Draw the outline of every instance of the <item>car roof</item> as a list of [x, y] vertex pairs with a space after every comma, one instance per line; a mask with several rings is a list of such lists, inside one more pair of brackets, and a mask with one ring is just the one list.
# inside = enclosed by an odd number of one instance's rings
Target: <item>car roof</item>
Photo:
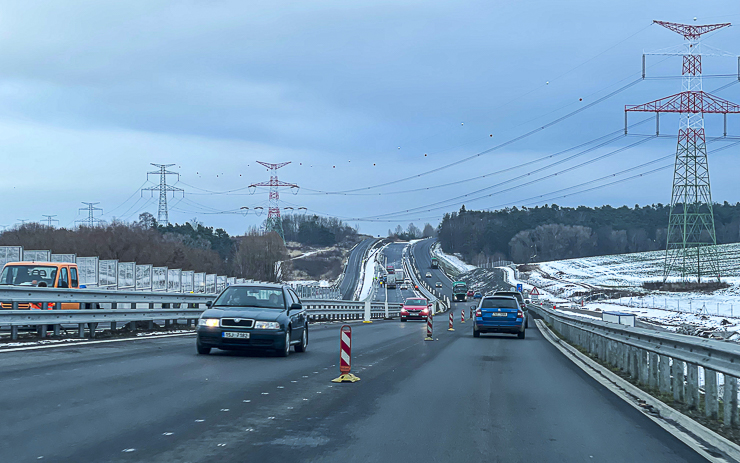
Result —
[[497, 295], [493, 294], [495, 295], [485, 296], [484, 299], [511, 299], [517, 301], [515, 300], [517, 299], [512, 296], [501, 295]]
[[35, 261], [19, 261], [17, 262], [9, 262], [5, 264], [6, 266], [19, 265], [32, 265], [39, 266], [37, 265], [48, 266], [52, 266], [58, 268], [62, 266], [77, 266], [77, 263], [65, 262], [57, 262]]
[[281, 288], [289, 288], [289, 286], [284, 284], [279, 283], [261, 282], [246, 282], [244, 283], [230, 284], [229, 287], [252, 287], [257, 286], [261, 287], [278, 289]]
[[521, 293], [514, 291], [498, 291], [494, 292], [494, 295], [509, 295], [514, 296], [516, 297], [517, 295], [521, 296]]

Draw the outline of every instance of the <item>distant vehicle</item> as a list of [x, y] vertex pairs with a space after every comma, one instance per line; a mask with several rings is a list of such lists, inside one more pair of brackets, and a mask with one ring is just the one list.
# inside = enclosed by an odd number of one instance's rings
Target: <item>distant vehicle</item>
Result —
[[405, 283], [404, 283], [400, 285], [400, 290], [408, 290], [408, 285]]
[[439, 268], [438, 260], [436, 257], [432, 257], [431, 260], [431, 268], [435, 269]]
[[[492, 296], [501, 296], [512, 297], [516, 299], [520, 306], [523, 311], [528, 315], [527, 304], [524, 299], [523, 295], [517, 291], [496, 291]], [[525, 326], [528, 327], [528, 319]]]
[[458, 282], [454, 282], [452, 287], [453, 299], [456, 303], [461, 301], [464, 302], [467, 300], [468, 289], [466, 283], [461, 281], [456, 281]]
[[396, 275], [393, 273], [387, 275], [386, 280], [387, 288], [390, 289], [395, 289], [396, 287]]
[[474, 296], [474, 292], [471, 288], [467, 293], [467, 297], [472, 297]]
[[428, 300], [424, 298], [407, 298], [405, 301], [401, 309], [400, 315], [402, 323], [414, 319], [421, 320], [426, 320], [429, 314], [429, 309], [430, 311]]
[[386, 270], [388, 274], [394, 274], [395, 272], [394, 266], [392, 265], [387, 265]]
[[305, 352], [308, 344], [308, 321], [305, 309], [293, 289], [285, 285], [264, 283], [266, 284], [240, 284], [232, 285], [223, 290], [216, 300], [206, 309], [198, 320], [196, 346], [199, 355], [210, 354], [212, 347], [226, 350], [261, 349], [273, 350], [283, 357], [287, 357], [290, 352], [290, 346], [294, 346], [296, 352]]
[[476, 310], [473, 322], [473, 337], [480, 337], [480, 333], [505, 333], [516, 334], [520, 340], [525, 338], [526, 316], [524, 312], [515, 298], [507, 296], [494, 296], [484, 297]]
[[[3, 268], [0, 278], [0, 285], [5, 286], [36, 287], [62, 288], [69, 289], [79, 289], [79, 273], [77, 264], [73, 263], [43, 262], [9, 262]], [[17, 304], [19, 309], [42, 309], [41, 303], [21, 303]], [[80, 308], [80, 303], [61, 303], [61, 310], [75, 310]], [[2, 309], [12, 309], [12, 303], [1, 303]], [[47, 303], [45, 309], [49, 310], [54, 308], [54, 303]]]
[[435, 283], [435, 287], [437, 288], [441, 288], [442, 287], [442, 283], [438, 281], [438, 282]]
[[395, 271], [396, 279], [396, 281], [400, 283], [401, 282], [404, 280], [404, 274], [403, 270], [400, 269]]
[[432, 276], [431, 272], [427, 272], [425, 276], [427, 278], [431, 278]]
[[475, 298], [473, 299], [481, 299], [482, 297], [482, 293], [480, 292], [475, 292], [473, 297]]

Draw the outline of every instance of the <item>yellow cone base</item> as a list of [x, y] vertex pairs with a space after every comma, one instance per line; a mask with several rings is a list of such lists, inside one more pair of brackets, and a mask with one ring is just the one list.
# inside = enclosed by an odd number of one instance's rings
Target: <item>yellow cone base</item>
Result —
[[348, 374], [343, 374], [338, 377], [330, 381], [337, 383], [344, 383], [348, 382], [352, 383], [356, 382], [360, 380], [360, 378], [351, 373], [346, 373]]
[[461, 321], [461, 323], [465, 323], [465, 321]]
[[432, 341], [435, 340], [431, 337], [427, 337], [423, 340], [428, 341]]
[[368, 320], [364, 320], [363, 323], [373, 323], [372, 321]]
[[446, 331], [455, 331], [454, 328], [450, 328]]

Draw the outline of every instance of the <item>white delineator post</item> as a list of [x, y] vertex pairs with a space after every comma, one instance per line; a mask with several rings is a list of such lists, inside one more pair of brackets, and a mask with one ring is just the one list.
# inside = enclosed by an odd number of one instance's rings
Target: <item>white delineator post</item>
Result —
[[389, 317], [388, 295], [388, 293], [387, 284], [386, 286], [385, 284], [385, 318], [388, 319]]

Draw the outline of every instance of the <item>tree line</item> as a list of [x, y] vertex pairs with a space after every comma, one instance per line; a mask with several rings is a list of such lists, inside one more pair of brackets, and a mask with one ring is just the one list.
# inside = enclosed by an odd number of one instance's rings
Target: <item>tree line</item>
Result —
[[[554, 204], [529, 208], [510, 208], [494, 211], [468, 211], [463, 205], [458, 212], [445, 214], [437, 230], [438, 238], [445, 252], [462, 254], [467, 261], [477, 265], [487, 261], [503, 259], [519, 263], [536, 262], [601, 255], [660, 250], [665, 249], [669, 207], [660, 203], [646, 206], [620, 207], [605, 206], [593, 208], [582, 206], [575, 208], [561, 207]], [[717, 244], [740, 242], [740, 203], [732, 204], [726, 202], [713, 205]]]
[[[241, 236], [230, 236], [224, 229], [205, 226], [195, 219], [183, 224], [158, 224], [156, 219], [151, 213], [141, 213], [138, 221], [131, 223], [116, 221], [92, 227], [84, 226], [73, 228], [55, 228], [36, 223], [27, 223], [7, 230], [0, 234], [0, 245], [18, 245], [29, 250], [51, 250], [55, 253], [74, 254], [78, 256], [96, 256], [102, 259], [116, 259], [122, 262], [134, 262], [162, 267], [176, 268], [264, 281], [276, 281], [275, 262], [288, 260], [289, 254], [283, 241], [276, 232], [266, 233], [254, 227]], [[314, 216], [290, 215], [283, 218], [283, 226], [286, 240], [306, 245], [330, 246], [357, 239], [357, 230], [345, 224], [339, 219]]]

